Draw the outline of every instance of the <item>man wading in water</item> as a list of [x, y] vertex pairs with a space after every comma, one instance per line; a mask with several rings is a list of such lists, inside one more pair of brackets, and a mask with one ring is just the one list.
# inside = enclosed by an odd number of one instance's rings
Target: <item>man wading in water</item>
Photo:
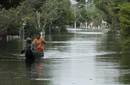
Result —
[[[41, 68], [41, 58], [44, 57], [45, 42], [44, 38], [40, 36], [42, 35], [38, 34], [37, 35], [33, 37], [35, 37], [33, 40], [33, 42], [31, 38], [32, 37], [28, 37], [26, 40], [26, 48], [25, 49], [21, 51], [21, 53], [25, 53], [25, 60], [27, 71], [27, 76], [29, 76], [29, 78], [32, 78], [34, 74], [32, 74], [32, 70], [35, 69], [37, 70], [37, 75], [38, 73], [37, 77], [38, 76], [40, 72], [39, 72]], [[33, 68], [34, 67], [36, 68]]]
[[46, 45], [46, 43], [43, 37], [42, 38], [40, 34], [41, 33], [37, 34], [36, 39], [35, 37], [32, 43], [32, 51], [36, 60], [38, 60], [42, 58], [43, 56], [44, 58], [45, 43]]

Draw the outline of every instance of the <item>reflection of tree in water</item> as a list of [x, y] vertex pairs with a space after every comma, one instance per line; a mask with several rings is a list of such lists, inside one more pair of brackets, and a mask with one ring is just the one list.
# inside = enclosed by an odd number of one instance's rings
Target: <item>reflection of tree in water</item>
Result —
[[125, 53], [130, 53], [130, 38], [124, 38], [126, 39], [122, 39], [122, 52]]
[[[9, 41], [1, 46], [0, 49], [0, 57], [3, 56], [6, 58], [10, 58], [15, 57], [15, 58], [17, 57], [12, 55], [15, 54], [20, 53], [21, 47], [22, 47], [20, 41], [18, 40], [12, 40], [10, 41]], [[3, 51], [3, 49], [4, 49], [4, 50]]]
[[[101, 45], [98, 49], [100, 51], [104, 51], [115, 52], [119, 52], [121, 48], [119, 47], [121, 47], [120, 40], [119, 36], [118, 36], [114, 33], [109, 32], [105, 35], [107, 36], [104, 36], [104, 39], [103, 37]], [[102, 47], [101, 48], [101, 46], [102, 46]]]
[[101, 40], [101, 43], [97, 43], [97, 51], [99, 52], [103, 52], [107, 53], [99, 56], [97, 56], [97, 60], [102, 61], [110, 62], [117, 63], [118, 65], [120, 58], [120, 52], [121, 48], [120, 39], [115, 33], [108, 32], [106, 35], [105, 34]]
[[101, 58], [101, 55], [99, 59], [97, 55], [97, 58], [98, 60], [103, 61], [105, 60], [107, 62], [117, 62], [115, 63], [119, 64], [119, 68], [116, 69], [119, 69], [120, 74], [119, 81], [124, 84], [130, 84], [130, 41], [129, 39], [123, 40], [121, 40], [121, 38], [116, 36], [115, 34], [108, 34], [106, 39], [106, 36], [103, 40], [102, 46], [101, 44], [98, 49], [98, 50], [103, 51], [117, 52], [115, 53], [117, 54], [111, 54], [103, 55]]
[[49, 80], [51, 77], [50, 70], [48, 70], [48, 66], [46, 67], [48, 61], [46, 62], [45, 63], [43, 59], [36, 59], [35, 62], [31, 63], [26, 63], [26, 72], [27, 72], [26, 76], [27, 80], [31, 80], [30, 84], [31, 82], [31, 85], [51, 85], [53, 84], [49, 84], [52, 82]]
[[[74, 37], [74, 35], [72, 34], [67, 33], [65, 34], [55, 34], [51, 35], [51, 37], [51, 40], [47, 40], [50, 38], [48, 38], [50, 35], [47, 35], [46, 37], [46, 41], [48, 41], [46, 45], [47, 50], [49, 48], [54, 48], [54, 46], [66, 46], [68, 44], [64, 42], [67, 41], [68, 41]], [[59, 42], [63, 42], [64, 43], [59, 43]], [[55, 43], [53, 43], [54, 40]]]
[[[71, 39], [72, 36], [73, 38], [73, 34], [67, 33], [60, 33], [56, 34], [52, 34], [51, 37], [52, 41], [66, 41]], [[48, 39], [49, 35], [46, 35], [46, 40], [50, 39], [49, 38]]]
[[120, 78], [120, 82], [121, 82], [125, 84], [130, 84], [130, 39], [128, 38], [126, 38], [122, 40], [122, 45], [121, 52], [120, 65], [120, 75], [121, 73]]
[[[120, 78], [120, 82], [124, 84], [130, 84], [130, 53], [127, 53], [128, 51], [127, 49], [126, 53], [123, 53], [121, 54], [120, 63], [120, 75], [121, 73], [119, 80]], [[129, 45], [129, 47], [130, 47], [130, 46]]]

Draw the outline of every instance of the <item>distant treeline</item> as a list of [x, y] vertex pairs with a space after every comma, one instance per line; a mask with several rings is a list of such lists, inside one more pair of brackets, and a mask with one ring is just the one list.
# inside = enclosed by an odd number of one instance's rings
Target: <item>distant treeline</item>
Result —
[[3, 8], [8, 9], [12, 7], [16, 8], [19, 4], [20, 5], [21, 2], [25, 0], [0, 0], [0, 7]]
[[45, 30], [47, 32], [51, 31], [54, 32], [64, 32], [66, 31], [65, 28], [66, 25], [73, 23], [74, 19], [74, 16], [73, 11], [71, 7], [71, 4], [69, 0], [0, 0], [0, 33], [3, 32], [5, 32], [10, 35], [16, 35], [20, 32], [19, 31], [23, 29], [23, 26], [24, 24], [25, 34], [27, 36], [31, 34], [32, 34], [37, 31], [41, 31]]
[[114, 33], [115, 34], [120, 33], [121, 37], [121, 49], [123, 52], [127, 52], [130, 53], [130, 0], [97, 0], [93, 1], [95, 2], [97, 8], [101, 10], [103, 12], [102, 14], [104, 19], [111, 25], [111, 29]]
[[120, 31], [123, 36], [130, 36], [130, 0], [95, 0], [96, 7], [103, 11], [104, 14], [103, 15], [104, 19], [110, 24], [112, 25], [112, 30], [116, 31]]

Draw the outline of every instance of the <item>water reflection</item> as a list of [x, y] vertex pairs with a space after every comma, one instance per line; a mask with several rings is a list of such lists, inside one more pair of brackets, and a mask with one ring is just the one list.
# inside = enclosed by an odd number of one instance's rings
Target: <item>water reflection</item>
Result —
[[[45, 54], [45, 58], [44, 60], [40, 59], [35, 62], [31, 63], [27, 63], [25, 64], [24, 60], [13, 60], [15, 59], [9, 60], [11, 59], [4, 60], [0, 60], [0, 85], [107, 85], [125, 85], [125, 84], [129, 85], [130, 83], [130, 60], [128, 50], [123, 50], [128, 52], [124, 53], [120, 52], [123, 48], [120, 42], [119, 38], [112, 34], [91, 34], [84, 32], [78, 32], [80, 33], [63, 35], [64, 34], [58, 35], [52, 35], [52, 41], [48, 40], [47, 43]], [[2, 52], [4, 51], [0, 50], [0, 55], [3, 56]], [[10, 57], [9, 55], [6, 56]], [[8, 48], [7, 46], [6, 49]]]
[[22, 48], [21, 43], [19, 40], [12, 40], [10, 41], [9, 41], [0, 46], [0, 60], [2, 58], [6, 58], [10, 59], [15, 58], [16, 60], [16, 58], [20, 52], [21, 50], [21, 46]]
[[43, 70], [43, 66], [42, 59], [38, 59], [34, 62], [26, 62], [27, 78], [28, 77], [30, 78], [28, 79], [35, 80], [36, 80], [42, 76]]
[[97, 46], [97, 50], [100, 51], [113, 52], [120, 52], [121, 51], [121, 47], [120, 38], [114, 33], [108, 32], [110, 33], [108, 33], [104, 35], [103, 36], [101, 39], [101, 43], [97, 45], [100, 45], [98, 46]]
[[130, 53], [123, 53], [122, 55], [121, 53], [120, 63], [119, 61], [120, 67], [120, 75], [119, 79], [121, 83], [126, 84], [130, 84]]
[[[110, 53], [109, 54], [101, 55], [96, 57], [97, 63], [97, 74], [100, 74], [96, 76], [100, 79], [98, 79], [99, 82], [105, 85], [105, 83], [109, 84], [112, 85], [110, 84], [123, 85], [130, 84], [130, 64], [129, 60], [130, 62], [130, 56], [129, 58], [130, 52], [129, 54], [130, 50], [129, 49], [125, 49], [130, 47], [127, 43], [127, 45], [123, 47], [123, 45], [125, 41], [122, 41], [121, 38], [120, 38], [114, 34], [109, 33], [108, 35], [103, 38], [102, 39], [102, 43], [97, 45], [97, 48], [99, 52], [105, 51]], [[101, 74], [103, 75], [100, 75]], [[103, 81], [105, 82], [102, 82]]]

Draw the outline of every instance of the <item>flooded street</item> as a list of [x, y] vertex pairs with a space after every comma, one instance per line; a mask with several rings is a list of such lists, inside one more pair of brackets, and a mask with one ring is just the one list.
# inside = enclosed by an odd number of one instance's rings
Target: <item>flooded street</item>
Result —
[[[73, 34], [63, 35], [65, 34], [58, 35], [54, 35], [50, 39], [50, 36], [46, 36], [47, 40], [46, 50], [45, 53], [45, 57], [42, 61], [36, 62], [31, 66], [25, 65], [24, 60], [20, 59], [0, 59], [0, 85], [130, 85], [130, 70], [129, 55], [122, 55], [119, 53], [120, 49], [120, 47], [119, 43], [116, 38], [111, 37], [114, 35], [110, 35], [99, 33], [77, 32]], [[3, 55], [2, 48], [0, 52], [0, 57], [3, 57], [4, 53]]]

